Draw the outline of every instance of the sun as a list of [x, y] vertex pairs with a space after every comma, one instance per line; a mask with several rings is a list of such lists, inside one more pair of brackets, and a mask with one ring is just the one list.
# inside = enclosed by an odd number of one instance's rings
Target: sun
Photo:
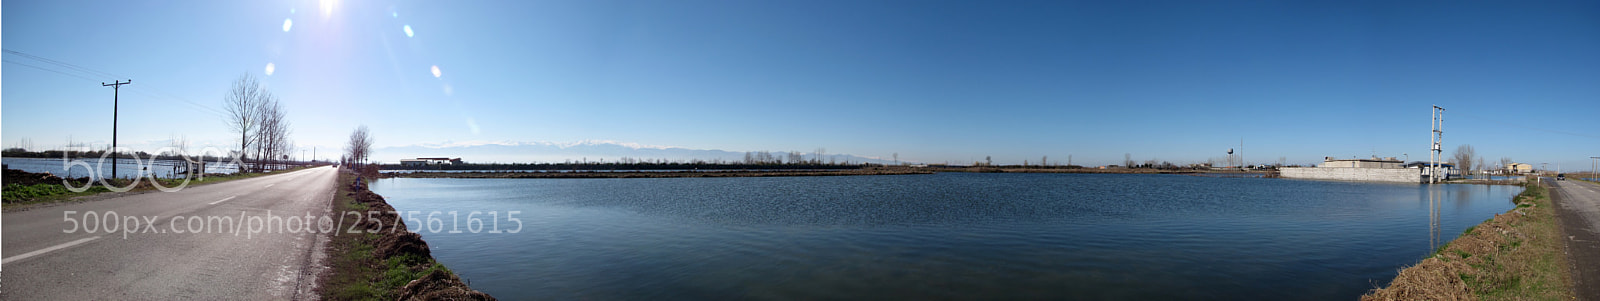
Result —
[[331, 16], [332, 12], [338, 5], [339, 0], [319, 0], [319, 7], [322, 14], [325, 17]]

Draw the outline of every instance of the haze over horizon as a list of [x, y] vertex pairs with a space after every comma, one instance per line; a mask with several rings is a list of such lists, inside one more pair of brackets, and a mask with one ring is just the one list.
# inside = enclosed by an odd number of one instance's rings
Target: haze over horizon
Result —
[[825, 152], [914, 162], [969, 163], [991, 156], [1002, 165], [1072, 158], [1079, 165], [1120, 164], [1125, 153], [1140, 161], [1204, 162], [1244, 143], [1245, 158], [1253, 163], [1317, 163], [1325, 156], [1427, 158], [1429, 107], [1445, 107], [1445, 156], [1461, 144], [1472, 144], [1487, 162], [1503, 158], [1586, 170], [1600, 143], [1600, 1], [1259, 3], [1166, 1], [1133, 3], [1067, 2], [824, 1], [820, 2], [615, 1], [497, 2], [331, 1], [241, 2], [12, 2], [3, 11], [5, 89], [0, 144], [55, 148], [71, 140], [106, 145], [111, 139], [111, 90], [99, 83], [132, 79], [120, 92], [119, 143], [140, 150], [154, 150], [175, 136], [223, 148], [238, 138], [225, 127], [219, 112], [225, 89], [243, 73], [258, 77], [284, 102], [297, 144], [332, 158], [354, 127], [371, 127], [382, 160], [388, 148], [456, 143], [613, 141], [624, 145], [670, 146], [696, 150]]

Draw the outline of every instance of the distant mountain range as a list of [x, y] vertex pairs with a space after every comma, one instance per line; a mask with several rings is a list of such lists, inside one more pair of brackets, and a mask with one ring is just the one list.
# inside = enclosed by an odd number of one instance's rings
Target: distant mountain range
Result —
[[[381, 163], [396, 163], [402, 159], [425, 157], [439, 157], [460, 158], [467, 163], [545, 163], [576, 162], [584, 160], [595, 162], [616, 162], [624, 157], [652, 161], [660, 159], [676, 161], [703, 160], [707, 161], [720, 160], [729, 162], [742, 161], [746, 152], [709, 149], [695, 149], [667, 146], [658, 146], [597, 140], [566, 143], [548, 142], [518, 142], [512, 141], [490, 142], [454, 142], [384, 147], [375, 148], [372, 157]], [[889, 160], [844, 154], [824, 154], [823, 161], [892, 164], [894, 160]], [[786, 158], [787, 151], [772, 150], [772, 156]], [[804, 159], [811, 160], [816, 156], [811, 153], [804, 153]]]

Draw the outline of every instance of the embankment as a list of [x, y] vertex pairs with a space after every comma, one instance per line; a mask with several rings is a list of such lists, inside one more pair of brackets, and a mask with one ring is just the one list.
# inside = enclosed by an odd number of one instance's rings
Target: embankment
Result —
[[677, 178], [700, 177], [780, 177], [803, 176], [851, 176], [874, 175], [930, 174], [934, 171], [904, 169], [851, 169], [847, 170], [798, 170], [752, 171], [733, 170], [729, 171], [678, 171], [650, 172], [634, 171], [600, 172], [591, 171], [511, 172], [486, 171], [482, 172], [429, 172], [385, 173], [383, 177], [428, 178]]
[[1376, 289], [1363, 296], [1364, 300], [1571, 300], [1571, 282], [1562, 233], [1546, 188], [1536, 183], [1528, 185], [1525, 191], [1512, 199], [1517, 207], [1469, 229], [1458, 238], [1437, 250], [1435, 254], [1410, 267], [1401, 270], [1387, 288]]
[[[357, 174], [341, 169], [339, 190], [331, 205], [335, 212], [359, 217], [355, 225], [340, 225], [340, 230], [334, 236], [327, 251], [332, 268], [322, 279], [321, 296], [327, 300], [496, 300], [487, 294], [472, 289], [452, 272], [434, 259], [428, 246], [419, 234], [408, 231], [403, 220], [382, 196], [368, 190], [364, 180], [357, 180]], [[370, 169], [362, 179], [371, 179], [377, 169]]]

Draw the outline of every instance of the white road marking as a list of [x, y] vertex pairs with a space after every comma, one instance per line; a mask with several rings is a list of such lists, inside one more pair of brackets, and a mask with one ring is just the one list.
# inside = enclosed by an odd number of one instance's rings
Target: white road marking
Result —
[[100, 236], [95, 236], [81, 239], [34, 251], [18, 255], [8, 258], [0, 259], [0, 264], [4, 264], [23, 259], [62, 249], [70, 247], [90, 241], [100, 238]]
[[237, 196], [231, 196], [217, 201], [208, 203], [208, 205], [213, 205], [230, 200], [235, 198]]
[[269, 187], [270, 187], [276, 184], [277, 183], [272, 183], [274, 184], [268, 184], [264, 186], [264, 188]]

